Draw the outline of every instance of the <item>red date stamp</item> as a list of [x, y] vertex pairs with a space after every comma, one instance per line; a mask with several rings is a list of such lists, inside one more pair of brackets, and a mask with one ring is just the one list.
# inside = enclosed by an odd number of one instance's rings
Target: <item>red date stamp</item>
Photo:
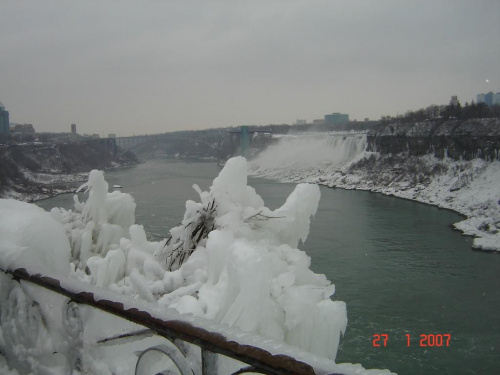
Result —
[[[419, 347], [449, 347], [451, 339], [451, 334], [421, 334], [419, 337]], [[373, 347], [387, 347], [389, 342], [389, 334], [374, 334], [372, 342]], [[411, 347], [411, 335], [407, 333], [406, 336], [406, 343], [407, 347]]]

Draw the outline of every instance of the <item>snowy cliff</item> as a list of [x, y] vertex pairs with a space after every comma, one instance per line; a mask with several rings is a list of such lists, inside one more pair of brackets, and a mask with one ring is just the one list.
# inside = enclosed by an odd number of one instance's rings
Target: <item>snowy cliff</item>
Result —
[[0, 197], [29, 201], [46, 198], [69, 189], [68, 183], [85, 180], [88, 172], [95, 168], [107, 168], [138, 163], [138, 161], [133, 154], [128, 154], [118, 157], [114, 155], [114, 151], [97, 141], [87, 141], [62, 144], [35, 144], [13, 145], [0, 145], [0, 196]]
[[477, 158], [488, 160], [498, 160], [500, 148], [500, 118], [482, 118], [478, 119], [460, 120], [455, 119], [447, 120], [431, 120], [413, 123], [393, 123], [382, 126], [368, 133], [367, 142], [367, 150], [387, 154], [396, 154], [404, 152], [413, 156], [420, 156], [431, 154], [439, 158], [448, 157], [457, 160], [470, 160]]

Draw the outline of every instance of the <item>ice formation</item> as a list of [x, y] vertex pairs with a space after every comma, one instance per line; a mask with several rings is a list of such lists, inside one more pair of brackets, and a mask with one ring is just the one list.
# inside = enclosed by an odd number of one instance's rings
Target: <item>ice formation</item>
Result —
[[28, 267], [32, 269], [37, 269], [55, 276], [67, 276], [70, 271], [70, 245], [64, 229], [49, 213], [35, 205], [13, 200], [0, 199], [0, 265], [5, 269], [14, 269], [20, 267]]
[[[48, 214], [37, 207], [14, 201], [2, 201], [0, 219], [2, 238], [16, 238], [19, 243], [14, 247], [24, 263], [29, 258], [37, 259], [49, 274], [65, 271], [68, 275], [71, 262], [72, 276], [119, 293], [132, 296], [202, 318], [281, 341], [330, 359], [335, 359], [341, 333], [345, 331], [347, 320], [345, 302], [330, 300], [336, 289], [325, 276], [310, 271], [310, 258], [297, 247], [300, 241], [305, 241], [309, 232], [310, 218], [316, 212], [320, 196], [318, 185], [300, 184], [281, 207], [275, 210], [266, 208], [262, 199], [247, 183], [247, 161], [239, 156], [229, 160], [208, 191], [202, 191], [198, 186], [194, 186], [200, 197], [200, 202], [188, 201], [182, 224], [170, 230], [170, 238], [157, 242], [148, 241], [143, 227], [134, 223], [135, 204], [131, 195], [116, 191], [110, 193], [102, 172], [91, 171], [88, 182], [81, 187], [89, 197], [82, 204], [75, 195], [75, 210], [54, 209]], [[15, 235], [15, 228], [23, 221], [23, 238]], [[50, 253], [34, 254], [42, 248], [49, 249]], [[2, 257], [12, 257], [12, 252], [6, 251]], [[44, 227], [39, 227], [39, 221], [44, 221]]]
[[[68, 373], [64, 367], [63, 359], [67, 347], [71, 345], [71, 337], [65, 337], [60, 330], [49, 331], [47, 327], [55, 327], [62, 321], [60, 308], [53, 310], [53, 306], [67, 306], [62, 296], [40, 287], [27, 283], [19, 283], [0, 271], [0, 354], [9, 358], [10, 365], [14, 364], [21, 373], [54, 374]], [[70, 245], [64, 227], [47, 212], [35, 205], [13, 200], [0, 199], [0, 268], [4, 270], [23, 268], [29, 269], [33, 273], [39, 273], [58, 278], [68, 277], [70, 273]], [[4, 359], [0, 356], [0, 374], [17, 374], [17, 371], [8, 369]], [[44, 354], [53, 353], [48, 357]]]

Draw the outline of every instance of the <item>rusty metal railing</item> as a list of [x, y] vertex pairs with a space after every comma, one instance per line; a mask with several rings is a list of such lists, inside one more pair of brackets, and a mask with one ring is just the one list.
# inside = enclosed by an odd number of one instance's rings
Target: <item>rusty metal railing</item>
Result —
[[[83, 351], [82, 324], [78, 305], [88, 305], [140, 325], [145, 328], [138, 331], [102, 340], [99, 343], [146, 335], [157, 335], [169, 340], [164, 344], [156, 345], [139, 353], [135, 370], [135, 374], [164, 374], [171, 373], [207, 375], [217, 373], [217, 360], [220, 355], [248, 364], [232, 374], [252, 373], [273, 374], [297, 374], [310, 375], [320, 373], [325, 374], [330, 372], [324, 369], [319, 370], [304, 361], [300, 361], [287, 354], [273, 354], [257, 346], [242, 344], [230, 339], [219, 333], [210, 331], [191, 322], [175, 319], [165, 319], [141, 304], [131, 305], [129, 301], [87, 284], [71, 279], [60, 280], [38, 274], [31, 274], [25, 269], [20, 268], [13, 270], [0, 270], [3, 274], [0, 283], [2, 289], [0, 297], [7, 299], [0, 306], [0, 326], [2, 330], [4, 342], [11, 340], [3, 350], [7, 361], [22, 371], [49, 374], [51, 369], [44, 362], [33, 368], [33, 361], [23, 362], [19, 355], [32, 353], [40, 343], [39, 332], [45, 321], [42, 309], [36, 299], [26, 295], [23, 288], [24, 283], [34, 284], [65, 297], [62, 309], [62, 327], [65, 335], [63, 339], [64, 345], [58, 345], [59, 361], [63, 362], [67, 373], [84, 370]], [[183, 348], [184, 343], [193, 344], [201, 349], [201, 368], [196, 369], [186, 357], [186, 352]], [[147, 366], [161, 356], [166, 356], [171, 360], [176, 372], [151, 370]], [[37, 332], [37, 336], [33, 340], [28, 339], [33, 332]], [[9, 348], [15, 348], [11, 353]]]

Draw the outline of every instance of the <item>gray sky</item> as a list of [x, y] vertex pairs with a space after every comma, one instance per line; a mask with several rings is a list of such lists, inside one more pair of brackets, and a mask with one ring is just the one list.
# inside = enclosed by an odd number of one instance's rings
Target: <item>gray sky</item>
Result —
[[292, 123], [297, 119], [314, 120], [333, 112], [349, 113], [351, 119], [378, 118], [433, 104], [448, 104], [451, 95], [457, 95], [462, 104], [475, 98], [478, 92], [500, 91], [500, 1], [422, 0], [344, 0], [325, 0], [129, 1], [106, 1], [0, 0], [0, 99], [11, 114], [11, 122], [32, 123], [37, 131], [70, 131], [70, 123], [77, 123], [78, 133], [90, 133], [127, 135], [250, 124]]

